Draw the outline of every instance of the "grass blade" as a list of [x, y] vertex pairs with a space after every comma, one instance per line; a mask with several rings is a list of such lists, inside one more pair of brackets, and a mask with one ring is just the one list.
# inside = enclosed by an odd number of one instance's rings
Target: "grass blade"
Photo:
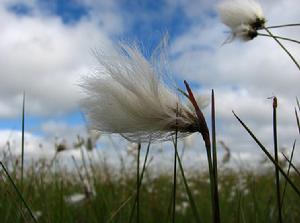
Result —
[[279, 173], [278, 166], [279, 166], [278, 161], [278, 149], [277, 130], [277, 99], [275, 96], [273, 99], [273, 133], [274, 147], [275, 161], [278, 165], [275, 165], [275, 169], [276, 187], [276, 193], [278, 212], [278, 219], [279, 223], [282, 223], [282, 218], [281, 203], [280, 188]]
[[21, 190], [23, 190], [23, 185], [24, 169], [24, 142], [25, 126], [25, 91], [23, 94], [22, 112], [22, 133], [21, 150], [22, 150], [21, 153]]
[[289, 163], [294, 170], [298, 175], [300, 178], [300, 172], [299, 171], [291, 161], [291, 160], [288, 159], [284, 153], [281, 154], [284, 156], [284, 157]]
[[272, 26], [266, 27], [267, 29], [280, 28], [287, 27], [300, 26], [300, 23], [295, 23], [293, 24], [287, 24]]
[[217, 158], [216, 139], [216, 128], [215, 109], [215, 103], [214, 90], [212, 90], [211, 97], [211, 109], [212, 127], [212, 152], [213, 160], [212, 158], [213, 164], [213, 168], [214, 186], [214, 194], [216, 213], [216, 219], [220, 219], [220, 211], [219, 202], [218, 183], [218, 171]]
[[[289, 164], [287, 172], [288, 177], [290, 172], [291, 166], [291, 165], [294, 153], [296, 143], [296, 139], [293, 144], [292, 152], [290, 157], [290, 161], [291, 161]], [[284, 198], [286, 190], [287, 185], [287, 181], [285, 181], [285, 182], [282, 195], [281, 202], [281, 207], [283, 207]]]
[[[139, 182], [139, 187], [141, 186], [143, 177], [146, 169], [146, 164], [147, 162], [150, 149], [151, 142], [151, 138], [150, 138], [147, 148], [147, 149], [143, 165], [141, 174]], [[137, 195], [136, 193], [135, 201], [132, 208], [129, 220], [129, 223], [131, 223], [132, 222], [134, 213], [135, 207], [137, 203]]]
[[[299, 44], [300, 44], [300, 41], [294, 39], [278, 36], [275, 35], [273, 36], [277, 39], [293, 42]], [[259, 36], [269, 37], [273, 38], [273, 37], [267, 34], [259, 33], [256, 34]]]
[[264, 27], [264, 28], [269, 35], [276, 41], [279, 45], [288, 55], [292, 60], [299, 70], [300, 70], [300, 66], [299, 64], [293, 56], [283, 45], [271, 32], [268, 28]]
[[[192, 195], [191, 191], [189, 187], [185, 176], [183, 167], [180, 156], [179, 155], [177, 150], [176, 152], [176, 156], [178, 161], [179, 167], [182, 177], [184, 184], [189, 200], [192, 210], [194, 217], [197, 223], [201, 223], [200, 216], [197, 209], [196, 204]], [[174, 144], [174, 141], [173, 142]]]
[[263, 145], [252, 132], [242, 120], [233, 112], [233, 113], [236, 118], [242, 125], [245, 129], [250, 135], [262, 150], [273, 164], [277, 167], [280, 172], [285, 178], [287, 181], [291, 186], [298, 196], [300, 197], [300, 192], [299, 190], [291, 180], [274, 159], [268, 151]]
[[37, 221], [31, 210], [23, 197], [20, 191], [14, 182], [7, 170], [3, 163], [0, 160], [0, 164], [2, 167], [10, 182], [17, 193], [17, 194], [22, 201], [29, 213], [34, 222], [37, 223]]
[[140, 220], [140, 198], [139, 200], [140, 194], [140, 183], [139, 185], [140, 180], [140, 176], [139, 172], [140, 166], [140, 155], [141, 145], [139, 142], [138, 146], [137, 163], [137, 173], [136, 173], [137, 178], [136, 187], [137, 185], [137, 190], [136, 201], [137, 207], [136, 222], [138, 223], [140, 222], [139, 218]]

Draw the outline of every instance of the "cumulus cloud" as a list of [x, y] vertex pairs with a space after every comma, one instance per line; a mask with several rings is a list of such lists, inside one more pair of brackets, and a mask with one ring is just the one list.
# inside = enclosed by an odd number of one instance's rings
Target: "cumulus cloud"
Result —
[[[98, 47], [108, 47], [111, 43], [111, 35], [115, 35], [121, 31], [121, 21], [118, 20], [116, 15], [107, 11], [104, 16], [93, 17], [93, 15], [88, 15], [82, 18], [76, 24], [65, 24], [59, 16], [38, 13], [35, 7], [33, 14], [25, 15], [21, 16], [10, 10], [7, 4], [3, 3], [0, 6], [0, 20], [1, 30], [0, 53], [0, 75], [1, 79], [0, 90], [0, 117], [13, 117], [20, 112], [20, 107], [17, 102], [21, 97], [23, 91], [26, 91], [27, 101], [27, 110], [32, 115], [50, 115], [64, 113], [76, 109], [78, 100], [80, 96], [80, 91], [78, 87], [80, 76], [91, 72], [93, 61], [91, 50]], [[108, 24], [114, 24], [111, 28], [107, 28]], [[37, 7], [34, 3], [33, 6]]]

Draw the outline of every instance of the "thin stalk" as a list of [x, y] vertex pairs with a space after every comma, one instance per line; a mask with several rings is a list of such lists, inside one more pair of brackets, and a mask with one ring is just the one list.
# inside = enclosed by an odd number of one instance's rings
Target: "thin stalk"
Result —
[[37, 223], [37, 221], [28, 205], [22, 195], [20, 191], [14, 182], [7, 170], [3, 163], [0, 160], [0, 164], [2, 167], [10, 182], [17, 193], [17, 194], [25, 206], [34, 222]]
[[[215, 103], [214, 90], [212, 90], [211, 97], [211, 108], [212, 134], [212, 144], [213, 162], [213, 167], [214, 185], [214, 192], [215, 198], [214, 196], [215, 202], [216, 214], [220, 215], [219, 199], [218, 188], [218, 171], [217, 158], [216, 139], [216, 128], [215, 109]], [[217, 219], [220, 219], [220, 216], [217, 216]]]
[[293, 24], [285, 24], [281, 25], [269, 26], [265, 28], [272, 29], [276, 28], [289, 27], [296, 26], [300, 26], [300, 23], [297, 23]]
[[295, 109], [295, 113], [297, 124], [299, 135], [300, 133], [300, 123], [298, 114], [296, 108]]
[[[199, 223], [201, 222], [199, 213], [198, 213], [195, 201], [194, 200], [190, 189], [187, 182], [184, 172], [180, 156], [179, 155], [177, 150], [176, 152], [176, 156], [178, 161], [179, 167], [182, 177], [189, 200], [192, 210], [194, 216], [197, 223]], [[175, 143], [173, 139], [173, 143], [175, 147]]]
[[[278, 36], [274, 35], [275, 38], [278, 39], [279, 39], [292, 42], [299, 44], [300, 44], [300, 41], [294, 39]], [[271, 37], [272, 39], [272, 36], [268, 35], [269, 34], [257, 33], [258, 36]]]
[[[174, 158], [173, 175], [173, 197], [172, 202], [173, 200], [172, 207], [172, 222], [175, 223], [175, 213], [176, 197], [176, 184], [177, 168], [177, 160], [176, 156], [177, 152], [177, 138], [178, 132], [177, 127], [175, 132], [174, 147]], [[178, 108], [177, 110], [177, 116], [178, 114]]]
[[23, 92], [23, 96], [22, 113], [22, 132], [21, 151], [22, 149], [21, 154], [21, 190], [23, 190], [23, 184], [24, 168], [24, 141], [25, 125], [25, 92]]
[[190, 88], [188, 83], [185, 80], [184, 83], [188, 92], [189, 98], [189, 99], [194, 107], [198, 120], [198, 130], [200, 134], [201, 134], [205, 144], [207, 155], [209, 171], [210, 179], [210, 184], [211, 198], [212, 208], [213, 222], [215, 223], [219, 223], [220, 221], [220, 216], [216, 207], [216, 200], [217, 202], [216, 196], [214, 172], [211, 153], [211, 146], [209, 130], [203, 114], [198, 105]]
[[122, 200], [121, 204], [117, 210], [112, 213], [110, 218], [108, 219], [107, 223], [113, 222], [112, 221], [123, 208], [124, 207], [126, 206], [133, 197], [134, 194], [131, 194], [130, 196], [123, 201]]
[[276, 166], [275, 164], [275, 168], [276, 186], [276, 193], [278, 212], [278, 219], [279, 223], [282, 223], [282, 219], [281, 202], [280, 190], [279, 171], [277, 167], [278, 166], [279, 166], [278, 159], [278, 152], [277, 133], [277, 99], [275, 96], [273, 99], [273, 133], [274, 147], [275, 161], [278, 165]]
[[243, 121], [232, 111], [235, 117], [245, 129], [250, 135], [262, 150], [273, 164], [277, 167], [280, 172], [285, 178], [287, 181], [291, 186], [298, 196], [300, 197], [300, 191], [291, 180], [283, 170], [276, 162], [272, 156], [265, 147], [257, 138]]
[[[146, 165], [150, 149], [151, 142], [151, 138], [150, 138], [147, 148], [147, 149], [144, 161], [142, 170], [139, 183], [139, 187], [141, 187], [143, 177], [146, 169]], [[133, 216], [136, 204], [137, 204], [137, 195], [136, 193], [135, 200], [135, 201], [131, 211], [129, 223], [131, 223], [133, 219]]]
[[300, 104], [297, 96], [296, 98], [297, 106], [300, 112]]
[[300, 172], [299, 171], [291, 161], [291, 160], [288, 159], [284, 153], [281, 154], [284, 156], [284, 157], [289, 163], [294, 170], [298, 175], [300, 178]]
[[[296, 143], [296, 139], [293, 144], [292, 152], [290, 158], [290, 159], [291, 163], [290, 161], [288, 168], [287, 173], [288, 177], [290, 172], [291, 166], [292, 161], [293, 157]], [[283, 205], [286, 189], [287, 185], [287, 181], [285, 181], [285, 182], [282, 195], [281, 202], [281, 207], [283, 207]]]
[[137, 188], [137, 192], [136, 201], [137, 207], [136, 222], [138, 223], [140, 222], [139, 218], [140, 220], [140, 184], [139, 186], [140, 178], [139, 172], [140, 164], [140, 153], [141, 145], [139, 142], [138, 147], [137, 164], [137, 176], [136, 174], [137, 179], [136, 186], [137, 186], [136, 190]]
[[281, 48], [285, 51], [295, 64], [300, 71], [300, 66], [299, 64], [289, 51], [285, 48], [281, 42], [272, 34], [268, 28], [264, 27], [264, 28], [269, 35], [278, 43]]

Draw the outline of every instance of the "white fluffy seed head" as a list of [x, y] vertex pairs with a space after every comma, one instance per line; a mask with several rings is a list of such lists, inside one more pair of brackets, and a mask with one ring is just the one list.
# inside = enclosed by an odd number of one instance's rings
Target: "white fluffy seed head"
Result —
[[[82, 104], [92, 129], [96, 129], [106, 133], [118, 133], [131, 141], [138, 142], [149, 141], [149, 136], [153, 140], [168, 140], [174, 132], [176, 127], [181, 134], [179, 136], [187, 135], [188, 133], [197, 131], [197, 119], [194, 111], [187, 106], [182, 104], [177, 94], [172, 91], [164, 82], [164, 76], [162, 73], [162, 60], [163, 56], [159, 53], [148, 62], [136, 46], [129, 46], [124, 44], [118, 46], [114, 50], [109, 52], [97, 51], [95, 54], [100, 66], [94, 74], [85, 78], [81, 86], [86, 90], [87, 95]], [[163, 52], [163, 47], [155, 51]]]
[[254, 0], [225, 0], [217, 5], [217, 9], [222, 22], [230, 28], [232, 33], [233, 37], [237, 37], [243, 40], [250, 40], [256, 37], [258, 29], [263, 27], [266, 21], [264, 15], [262, 8], [259, 3]]

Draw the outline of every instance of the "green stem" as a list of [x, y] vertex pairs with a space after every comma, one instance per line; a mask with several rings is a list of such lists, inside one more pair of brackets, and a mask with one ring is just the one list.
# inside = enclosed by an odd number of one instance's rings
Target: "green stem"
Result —
[[287, 24], [272, 26], [266, 27], [267, 29], [280, 28], [285, 27], [300, 26], [300, 23], [296, 23], [294, 24]]
[[[195, 201], [194, 200], [190, 189], [187, 182], [184, 172], [180, 156], [179, 157], [178, 151], [176, 151], [176, 155], [178, 162], [180, 171], [182, 176], [186, 191], [187, 191], [188, 196], [193, 213], [197, 223], [199, 223], [201, 222], [199, 213], [198, 213]], [[173, 141], [174, 146], [175, 146], [175, 142]]]
[[[287, 174], [289, 177], [291, 166], [291, 165], [293, 158], [295, 147], [296, 143], [296, 139], [293, 144], [292, 152], [290, 157], [290, 161], [291, 161], [288, 166]], [[285, 182], [282, 195], [281, 202], [281, 207], [282, 209], [283, 205], [286, 189], [287, 185], [287, 181], [285, 181]]]
[[20, 191], [17, 187], [13, 180], [9, 174], [6, 168], [2, 162], [0, 160], [0, 164], [2, 167], [10, 182], [17, 193], [20, 199], [21, 199], [29, 213], [34, 222], [37, 223], [37, 221], [28, 205], [22, 195]]
[[177, 168], [177, 161], [176, 157], [177, 151], [177, 140], [178, 130], [176, 129], [175, 133], [174, 148], [175, 152], [174, 150], [174, 158], [173, 175], [173, 198], [172, 202], [173, 200], [172, 207], [172, 222], [175, 223], [175, 214], [176, 198], [176, 184]]
[[21, 141], [22, 139], [21, 150], [22, 150], [21, 153], [21, 190], [23, 190], [23, 185], [24, 169], [24, 142], [25, 126], [25, 92], [23, 92], [23, 96], [22, 113], [22, 137]]
[[214, 195], [215, 205], [216, 211], [215, 209], [216, 218], [219, 222], [220, 220], [220, 210], [219, 203], [218, 184], [218, 170], [217, 159], [216, 140], [216, 128], [215, 109], [215, 103], [214, 90], [212, 90], [211, 97], [212, 97], [211, 102], [211, 109], [212, 127], [212, 150], [213, 160], [212, 158], [213, 164], [213, 168], [214, 186]]
[[300, 71], [300, 66], [299, 64], [289, 51], [285, 48], [281, 42], [270, 32], [268, 28], [264, 27], [264, 28], [269, 35], [279, 44], [281, 48], [285, 51], [295, 64]]
[[[147, 149], [144, 161], [142, 170], [139, 182], [139, 187], [141, 187], [143, 177], [146, 169], [146, 165], [150, 149], [151, 142], [151, 138], [150, 138], [147, 148]], [[137, 202], [137, 194], [136, 192], [135, 201], [131, 210], [130, 218], [129, 219], [129, 223], [131, 223], [133, 219], [134, 212]]]
[[[273, 35], [276, 39], [279, 39], [288, 41], [293, 42], [299, 44], [300, 44], [300, 41], [293, 39], [279, 36]], [[273, 37], [267, 34], [257, 33], [258, 36], [270, 37], [273, 38]]]
[[[300, 198], [300, 191], [291, 180], [283, 170], [276, 162], [272, 156], [268, 151], [256, 137], [243, 121], [233, 112], [233, 113], [236, 118], [245, 129], [250, 135], [262, 150], [272, 163], [277, 167], [280, 172], [285, 178], [289, 184], [290, 184], [293, 189], [297, 194]], [[286, 159], [288, 160], [287, 157]]]
[[276, 192], [277, 202], [279, 223], [282, 223], [282, 218], [281, 203], [280, 188], [279, 173], [278, 166], [279, 166], [278, 161], [278, 152], [277, 133], [277, 99], [275, 96], [273, 99], [273, 131], [274, 147], [275, 161], [278, 165], [275, 165], [275, 169], [276, 185]]
[[282, 153], [282, 154], [284, 157], [289, 163], [294, 170], [298, 175], [300, 178], [300, 172], [299, 171], [291, 161], [291, 160], [288, 159], [285, 154]]
[[139, 142], [138, 147], [137, 164], [137, 180], [136, 184], [137, 188], [137, 195], [136, 197], [137, 209], [136, 222], [138, 223], [140, 222], [139, 218], [140, 220], [140, 184], [139, 186], [140, 178], [139, 172], [140, 164], [140, 153], [141, 145]]

